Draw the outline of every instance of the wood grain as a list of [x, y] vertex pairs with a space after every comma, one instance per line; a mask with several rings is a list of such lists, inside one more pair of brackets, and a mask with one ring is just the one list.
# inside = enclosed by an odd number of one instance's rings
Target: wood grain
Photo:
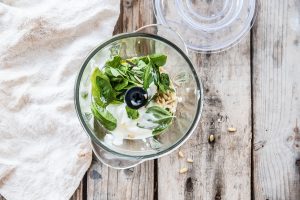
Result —
[[299, 99], [300, 95], [300, 69], [299, 65], [300, 61], [300, 4], [299, 0], [284, 1], [278, 0], [261, 0], [256, 24], [253, 30], [253, 84], [254, 128], [254, 187], [255, 199], [300, 200], [300, 128], [300, 103]]
[[87, 199], [90, 200], [99, 199], [103, 200], [110, 199], [123, 200], [143, 199], [148, 200], [153, 199], [153, 161], [144, 163], [134, 168], [123, 170], [117, 170], [104, 166], [94, 159], [92, 165], [88, 172], [87, 193]]
[[[116, 170], [105, 166], [94, 159], [92, 165], [87, 174], [87, 199], [90, 200], [98, 199], [105, 200], [134, 200], [132, 199], [141, 200], [152, 200], [154, 192], [154, 161], [148, 161], [134, 168], [123, 170]], [[126, 0], [121, 1], [120, 10], [121, 12], [117, 23], [115, 27], [114, 34], [125, 32], [130, 32], [144, 25], [150, 24], [154, 22], [154, 16], [152, 10], [152, 5], [151, 1], [143, 0], [136, 1]]]
[[115, 34], [127, 32], [131, 32], [145, 25], [151, 24], [155, 23], [155, 17], [153, 11], [153, 7], [151, 1], [143, 0], [120, 0], [120, 13], [119, 18], [116, 24], [113, 34]]
[[[184, 158], [179, 158], [177, 152], [158, 160], [158, 199], [163, 200], [180, 200], [185, 199], [206, 200], [210, 199], [223, 200], [238, 200], [236, 199], [246, 200], [251, 199], [251, 140], [252, 136], [251, 131], [251, 92], [250, 59], [250, 33], [240, 44], [225, 52], [214, 54], [192, 54], [193, 60], [197, 67], [197, 71], [203, 82], [205, 95], [204, 108], [200, 123], [194, 134], [181, 149], [185, 156]], [[183, 167], [188, 167], [188, 172], [184, 174], [179, 174], [179, 169]], [[230, 127], [234, 127], [238, 131], [230, 133], [226, 130]], [[210, 143], [208, 140], [210, 134], [214, 135], [215, 141]], [[186, 158], [192, 158], [194, 163], [187, 163]]]
[[86, 180], [84, 179], [83, 179], [79, 186], [73, 195], [70, 200], [83, 200], [83, 185], [84, 183], [82, 182]]

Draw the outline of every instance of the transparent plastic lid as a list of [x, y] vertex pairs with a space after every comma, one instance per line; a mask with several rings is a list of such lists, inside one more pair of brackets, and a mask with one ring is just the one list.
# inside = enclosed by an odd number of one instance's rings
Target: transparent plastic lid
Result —
[[212, 52], [221, 51], [234, 45], [240, 41], [250, 29], [253, 24], [255, 16], [256, 0], [173, 0], [169, 1], [165, 0], [153, 0], [155, 13], [157, 20], [157, 22], [170, 27], [181, 35], [189, 49], [191, 50], [203, 52]]

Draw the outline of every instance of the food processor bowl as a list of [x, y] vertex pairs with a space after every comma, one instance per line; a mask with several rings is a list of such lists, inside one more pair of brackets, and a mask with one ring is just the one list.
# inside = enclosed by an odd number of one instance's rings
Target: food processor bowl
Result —
[[[75, 103], [77, 114], [84, 129], [90, 138], [94, 152], [98, 159], [103, 163], [114, 168], [122, 169], [134, 166], [146, 160], [157, 158], [171, 152], [182, 145], [191, 135], [196, 127], [200, 117], [203, 104], [203, 99], [202, 86], [192, 63], [188, 57], [184, 43], [179, 38], [170, 40], [163, 36], [158, 35], [158, 30], [155, 26], [151, 26], [132, 33], [119, 34], [99, 45], [88, 55], [82, 66], [78, 75], [75, 87]], [[157, 136], [152, 136], [147, 138], [131, 139], [124, 139], [120, 140], [116, 138], [96, 120], [95, 121], [90, 108], [91, 102], [91, 86], [90, 77], [92, 72], [95, 67], [102, 69], [106, 61], [116, 55], [120, 55], [123, 58], [129, 58], [149, 55], [150, 54], [163, 54], [167, 55], [167, 61], [164, 67], [175, 87], [177, 99], [177, 106], [174, 119], [169, 128], [163, 133]]]

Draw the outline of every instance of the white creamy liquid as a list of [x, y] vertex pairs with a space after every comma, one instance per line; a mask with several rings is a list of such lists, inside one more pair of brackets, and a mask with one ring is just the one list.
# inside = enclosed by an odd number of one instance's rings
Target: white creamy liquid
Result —
[[[106, 108], [117, 120], [117, 125], [115, 129], [109, 132], [112, 134], [107, 134], [104, 139], [106, 143], [110, 144], [119, 145], [123, 145], [123, 139], [128, 139], [132, 140], [139, 139], [145, 139], [153, 136], [152, 131], [158, 124], [151, 122], [157, 119], [150, 113], [146, 113], [147, 108], [142, 107], [138, 109], [139, 114], [139, 118], [134, 120], [129, 118], [127, 114], [126, 108], [126, 102], [118, 105], [113, 104], [109, 104]], [[147, 90], [148, 98], [150, 98], [157, 93], [157, 86], [152, 82]], [[154, 103], [156, 102], [151, 101], [147, 107], [150, 107], [158, 104]], [[136, 125], [139, 124], [139, 126]]]
[[156, 94], [157, 92], [157, 86], [152, 82], [149, 86], [148, 90], [147, 88], [147, 92], [149, 96], [149, 98], [150, 98]]
[[[107, 106], [107, 110], [117, 119], [117, 127], [112, 131], [111, 132], [114, 137], [114, 139], [122, 140], [123, 139], [142, 139], [147, 138], [152, 136], [152, 130], [150, 130], [158, 125], [148, 121], [147, 119], [153, 119], [153, 115], [151, 114], [145, 113], [147, 109], [143, 107], [139, 109], [138, 108], [139, 114], [139, 118], [135, 120], [128, 118], [128, 116], [125, 108], [126, 104], [124, 102], [123, 104], [115, 105], [111, 104]], [[141, 128], [137, 126], [137, 122], [138, 123], [144, 126], [146, 128]]]
[[[135, 120], [128, 118], [128, 116], [125, 108], [127, 103], [117, 105], [110, 104], [106, 108], [117, 120], [117, 126], [111, 133], [106, 135], [104, 139], [108, 144], [120, 145], [123, 143], [123, 139], [128, 139], [132, 140], [137, 139], [144, 139], [152, 136], [152, 129], [158, 125], [147, 120], [154, 119], [154, 115], [146, 113], [147, 108], [143, 107], [138, 110], [139, 114], [139, 118]], [[157, 93], [157, 88], [155, 84], [151, 83], [147, 91], [150, 98]], [[144, 128], [137, 127], [137, 124], [141, 124]], [[149, 107], [153, 105], [153, 103], [149, 103]]]

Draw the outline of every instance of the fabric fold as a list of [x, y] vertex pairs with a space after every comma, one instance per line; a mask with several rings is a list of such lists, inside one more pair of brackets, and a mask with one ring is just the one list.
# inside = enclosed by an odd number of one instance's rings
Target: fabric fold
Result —
[[41, 0], [5, 0], [0, 2], [0, 194], [9, 200], [22, 200], [26, 199], [35, 200], [64, 200], [70, 198], [78, 186], [83, 176], [90, 165], [92, 157], [92, 153], [88, 138], [77, 119], [73, 101], [75, 80], [78, 72], [87, 54], [98, 44], [111, 36], [119, 14], [119, 0], [93, 0], [89, 1], [71, 0], [67, 1], [55, 0], [51, 1]]

